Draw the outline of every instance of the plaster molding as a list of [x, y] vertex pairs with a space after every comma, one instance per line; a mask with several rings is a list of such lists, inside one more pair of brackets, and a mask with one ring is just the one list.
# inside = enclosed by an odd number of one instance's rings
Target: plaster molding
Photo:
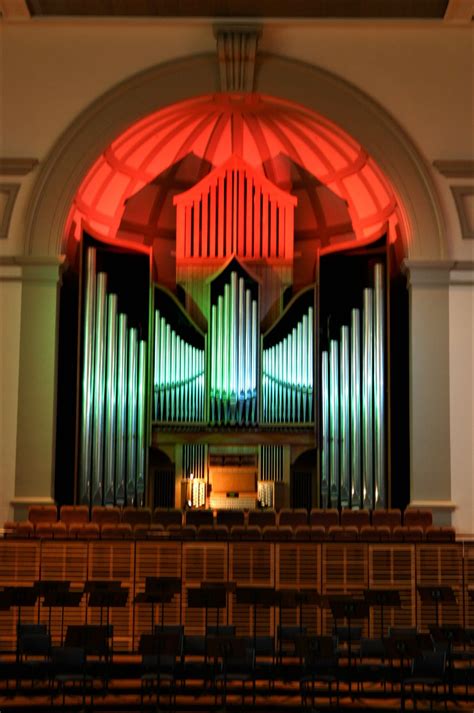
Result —
[[[144, 71], [120, 83], [98, 98], [75, 119], [58, 140], [42, 165], [34, 186], [26, 217], [25, 253], [56, 254], [62, 252], [67, 220], [73, 198], [82, 180], [95, 160], [116, 137], [133, 123], [159, 109], [179, 101], [217, 91], [219, 87], [217, 62], [213, 53], [172, 61]], [[324, 116], [352, 135], [376, 161], [393, 187], [401, 209], [401, 229], [407, 243], [404, 251], [412, 258], [440, 259], [445, 255], [445, 226], [434, 181], [430, 169], [409, 137], [384, 109], [356, 87], [327, 71], [301, 62], [269, 54], [259, 53], [255, 84], [256, 91], [296, 102]]]
[[51, 505], [56, 503], [53, 498], [49, 496], [16, 496], [9, 502], [14, 506], [37, 505]]
[[56, 283], [60, 280], [64, 268], [66, 264], [65, 255], [58, 256], [0, 256], [0, 281]]
[[463, 239], [474, 239], [474, 217], [470, 219], [468, 213], [468, 207], [463, 199], [468, 196], [474, 196], [474, 185], [468, 186], [463, 186], [458, 185], [454, 186], [449, 186], [453, 195], [457, 211], [461, 229], [461, 235]]
[[30, 158], [0, 157], [0, 175], [7, 175], [24, 176], [31, 172], [39, 163], [38, 159]]
[[217, 55], [219, 66], [220, 86], [221, 92], [252, 92], [254, 87], [255, 69], [258, 41], [262, 33], [261, 25], [244, 25], [236, 24], [219, 25], [214, 28], [214, 32], [217, 42]]
[[474, 160], [434, 160], [433, 165], [442, 175], [448, 178], [474, 178]]
[[454, 268], [455, 262], [450, 260], [426, 261], [405, 259], [402, 264], [402, 270], [407, 277], [407, 285], [410, 287], [448, 287], [450, 283], [450, 271]]
[[20, 187], [20, 184], [14, 183], [0, 183], [0, 194], [6, 196], [5, 204], [2, 213], [0, 213], [0, 239], [7, 239], [8, 237], [9, 228], [13, 210]]
[[438, 510], [449, 511], [454, 511], [458, 506], [456, 503], [450, 500], [438, 500], [418, 499], [410, 500], [409, 507], [413, 508], [424, 509]]

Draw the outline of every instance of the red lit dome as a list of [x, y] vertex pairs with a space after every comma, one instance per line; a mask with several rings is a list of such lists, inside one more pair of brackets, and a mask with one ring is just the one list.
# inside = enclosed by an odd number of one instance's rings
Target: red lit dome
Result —
[[76, 237], [80, 235], [81, 224], [108, 238], [118, 237], [149, 244], [160, 237], [171, 238], [174, 227], [173, 196], [187, 189], [234, 154], [240, 156], [274, 183], [297, 196], [298, 204], [295, 214], [295, 245], [311, 236], [325, 252], [355, 242], [368, 242], [377, 238], [389, 228], [391, 237], [396, 234], [391, 229], [397, 221], [397, 205], [391, 187], [375, 163], [360, 145], [334, 124], [304, 107], [275, 98], [256, 94], [246, 96], [215, 94], [184, 101], [158, 111], [134, 124], [113, 142], [94, 164], [81, 184], [74, 201], [71, 216]]

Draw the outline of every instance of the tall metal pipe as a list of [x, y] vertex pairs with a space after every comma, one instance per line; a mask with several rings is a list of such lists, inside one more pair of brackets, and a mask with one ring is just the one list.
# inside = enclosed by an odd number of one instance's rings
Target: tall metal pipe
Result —
[[107, 295], [106, 296], [107, 276], [104, 272], [97, 275], [96, 288], [95, 343], [94, 358], [94, 406], [93, 429], [92, 460], [92, 504], [102, 504], [103, 500], [104, 433], [105, 422], [104, 417], [105, 389], [106, 341]]
[[158, 419], [159, 403], [159, 380], [160, 358], [160, 314], [159, 310], [155, 310], [154, 331], [154, 345], [153, 390], [154, 397], [153, 404], [153, 418]]
[[251, 423], [255, 425], [257, 418], [257, 362], [258, 346], [259, 342], [258, 337], [258, 325], [257, 300], [252, 300], [252, 335], [251, 358], [251, 363], [252, 367], [251, 370], [252, 396]]
[[107, 362], [105, 424], [105, 447], [104, 470], [104, 504], [115, 504], [115, 461], [117, 380], [117, 294], [109, 294], [107, 300]]
[[238, 389], [238, 324], [238, 280], [236, 272], [232, 272], [230, 278], [230, 298], [231, 302], [229, 311], [230, 317], [230, 409], [230, 422], [235, 425], [236, 419], [237, 391]]
[[84, 296], [83, 342], [84, 346], [82, 376], [82, 402], [79, 475], [79, 503], [88, 504], [90, 500], [91, 481], [92, 426], [93, 420], [93, 375], [94, 353], [95, 319], [96, 273], [96, 248], [88, 248], [86, 256], [86, 266]]
[[128, 338], [128, 371], [127, 416], [127, 480], [126, 488], [128, 504], [136, 504], [136, 498], [137, 455], [137, 363], [138, 357], [137, 328], [130, 328]]
[[125, 500], [126, 462], [127, 426], [127, 393], [128, 351], [127, 336], [128, 338], [127, 321], [127, 315], [121, 313], [118, 317], [117, 360], [117, 412], [116, 435], [116, 464], [115, 487], [115, 498], [116, 504], [123, 504]]
[[330, 340], [329, 363], [330, 412], [330, 494], [331, 506], [337, 507], [339, 503], [340, 487], [339, 450], [340, 445], [339, 426], [339, 356], [339, 346], [337, 340]]
[[161, 316], [160, 321], [160, 337], [159, 341], [160, 345], [159, 364], [159, 373], [158, 377], [159, 387], [159, 414], [158, 418], [163, 421], [165, 418], [165, 404], [166, 392], [165, 388], [166, 378], [167, 346], [167, 328], [165, 318]]
[[328, 351], [323, 351], [321, 355], [321, 499], [323, 508], [329, 507], [330, 454], [329, 443], [330, 436], [329, 427], [329, 368]]
[[146, 382], [147, 364], [147, 345], [144, 340], [140, 340], [138, 351], [138, 389], [137, 412], [137, 459], [136, 484], [137, 504], [143, 507], [144, 501], [145, 485], [146, 473], [145, 475], [146, 459], [146, 396], [147, 386]]
[[361, 507], [361, 420], [360, 406], [361, 402], [360, 346], [360, 313], [359, 309], [352, 309], [351, 314], [351, 503], [352, 507]]
[[245, 286], [244, 279], [240, 277], [238, 285], [238, 346], [237, 350], [238, 362], [238, 382], [237, 386], [238, 408], [238, 421], [241, 425], [243, 421], [245, 411], [244, 407], [245, 403], [245, 358], [246, 354], [245, 335]]
[[313, 422], [314, 380], [314, 312], [313, 307], [309, 307], [308, 312], [308, 420]]
[[341, 444], [340, 461], [340, 497], [341, 507], [348, 507], [350, 498], [350, 411], [349, 388], [349, 329], [346, 325], [341, 327], [340, 350], [340, 440]]
[[363, 294], [363, 356], [362, 389], [363, 441], [363, 504], [365, 508], [373, 508], [373, 289], [365, 288]]
[[375, 484], [374, 507], [386, 508], [386, 489], [385, 482], [386, 478], [385, 453], [385, 390], [384, 367], [385, 356], [384, 299], [384, 269], [382, 264], [376, 263], [374, 270], [374, 478]]

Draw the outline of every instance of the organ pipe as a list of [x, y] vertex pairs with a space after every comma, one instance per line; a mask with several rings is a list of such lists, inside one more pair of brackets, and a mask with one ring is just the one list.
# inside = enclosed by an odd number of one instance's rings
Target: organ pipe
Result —
[[361, 386], [360, 375], [360, 309], [352, 309], [351, 314], [351, 502], [352, 506], [361, 507], [361, 451], [360, 447], [361, 431], [360, 402], [360, 390]]
[[341, 507], [348, 507], [349, 503], [350, 485], [350, 427], [349, 423], [350, 419], [349, 384], [349, 328], [346, 326], [342, 326], [340, 336], [340, 439], [341, 443], [340, 456], [340, 501]]
[[107, 311], [107, 367], [106, 390], [105, 448], [104, 471], [104, 504], [113, 504], [115, 500], [115, 458], [116, 424], [116, 396], [117, 378], [117, 295], [109, 294], [107, 300], [108, 304]]
[[[92, 504], [123, 504], [126, 500], [131, 504], [144, 499], [147, 437], [147, 345], [145, 341], [138, 342], [137, 329], [129, 329], [127, 314], [118, 313], [118, 295], [107, 292], [108, 275], [104, 272], [96, 273], [96, 248], [88, 248], [86, 255], [86, 267], [84, 296], [83, 373], [80, 444], [79, 497], [81, 502]], [[157, 384], [154, 380], [155, 400]], [[156, 338], [163, 336], [158, 332]]]
[[310, 423], [313, 415], [313, 356], [314, 352], [313, 339], [313, 310], [311, 306], [297, 324], [287, 335], [276, 344], [263, 350], [263, 390], [262, 421], [269, 423]]
[[137, 460], [136, 456], [137, 434], [137, 340], [137, 331], [135, 327], [129, 330], [128, 353], [128, 373], [127, 396], [127, 478], [126, 482], [127, 502], [135, 505], [136, 495], [136, 472]]
[[237, 272], [231, 271], [229, 281], [224, 286], [223, 294], [217, 296], [217, 301], [211, 307], [211, 344], [216, 345], [210, 356], [211, 385], [210, 390], [212, 412], [215, 424], [248, 425], [256, 423], [258, 319], [257, 301], [252, 299], [251, 290], [245, 288], [245, 278], [238, 278]]
[[375, 489], [374, 496], [374, 506], [382, 508], [386, 506], [385, 483], [385, 409], [384, 358], [384, 345], [385, 341], [384, 322], [383, 265], [376, 264], [374, 270], [374, 485]]
[[117, 422], [116, 445], [116, 502], [121, 505], [125, 500], [126, 464], [127, 413], [126, 409], [127, 405], [127, 371], [128, 363], [127, 340], [128, 329], [127, 328], [127, 315], [121, 314], [118, 321], [117, 372], [118, 377], [117, 382]]
[[339, 346], [337, 340], [330, 340], [329, 355], [329, 427], [330, 449], [330, 469], [329, 494], [331, 505], [337, 508], [340, 490], [339, 451], [339, 371], [338, 367], [339, 363], [338, 352], [339, 354]]
[[325, 508], [329, 507], [329, 456], [330, 454], [329, 445], [329, 369], [328, 352], [323, 350], [321, 360], [321, 492], [322, 506]]
[[373, 292], [372, 288], [365, 288], [363, 294], [363, 359], [362, 382], [362, 393], [363, 437], [362, 441], [363, 463], [363, 505], [367, 508], [373, 508], [373, 381]]
[[94, 344], [96, 273], [96, 248], [89, 248], [86, 257], [86, 266], [84, 298], [83, 358], [82, 383], [82, 409], [80, 447], [79, 480], [79, 502], [87, 504], [90, 500], [90, 475], [92, 440], [93, 394], [93, 366]]
[[[199, 349], [188, 342], [162, 317], [155, 319], [155, 348], [160, 348], [160, 353], [154, 356], [154, 373], [153, 380], [158, 393], [154, 399], [154, 420], [166, 422], [195, 422], [204, 420], [204, 349]], [[215, 385], [211, 397], [211, 414], [215, 404]], [[212, 312], [211, 321], [217, 321], [217, 311]], [[215, 380], [211, 379], [211, 383], [215, 384]], [[157, 318], [160, 313], [156, 311]]]
[[106, 328], [107, 308], [106, 297], [107, 275], [101, 272], [97, 275], [96, 286], [95, 319], [94, 379], [94, 409], [92, 435], [93, 440], [92, 449], [92, 504], [102, 504], [103, 492], [104, 429], [105, 374], [106, 342]]
[[144, 340], [140, 340], [138, 351], [138, 392], [137, 415], [137, 459], [136, 482], [137, 505], [144, 506], [145, 484], [146, 450], [146, 391], [147, 385], [146, 381], [147, 359], [147, 345]]

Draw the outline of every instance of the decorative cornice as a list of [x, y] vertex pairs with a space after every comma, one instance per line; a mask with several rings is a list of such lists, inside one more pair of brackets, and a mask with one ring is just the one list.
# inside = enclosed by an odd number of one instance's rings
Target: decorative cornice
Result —
[[452, 511], [458, 508], [456, 503], [450, 500], [434, 500], [416, 499], [410, 501], [409, 507], [414, 508], [436, 510], [447, 510]]
[[6, 197], [3, 209], [3, 212], [0, 207], [0, 239], [6, 239], [8, 236], [9, 228], [15, 202], [20, 188], [20, 184], [14, 183], [0, 183], [0, 194]]
[[433, 166], [444, 176], [448, 178], [474, 178], [474, 160], [433, 160]]
[[461, 235], [463, 239], [474, 239], [474, 219], [469, 217], [468, 213], [469, 209], [464, 198], [474, 196], [474, 185], [468, 186], [457, 186], [450, 186], [454, 199], [457, 211], [461, 229]]
[[35, 282], [54, 283], [59, 281], [66, 264], [66, 259], [64, 255], [59, 256], [0, 256], [0, 282]]
[[239, 25], [224, 25], [215, 27], [214, 31], [217, 41], [217, 50], [219, 66], [220, 87], [222, 92], [252, 92], [254, 88], [256, 58], [258, 41], [262, 31], [261, 26], [249, 25]]
[[457, 260], [435, 261], [431, 262], [405, 259], [402, 264], [402, 271], [407, 277], [408, 286], [435, 287], [435, 286], [446, 287], [450, 285], [470, 285], [474, 284], [474, 262], [470, 261], [455, 261]]
[[33, 158], [12, 158], [0, 157], [0, 175], [10, 175], [21, 176], [26, 175], [34, 169], [38, 164], [40, 160]]

